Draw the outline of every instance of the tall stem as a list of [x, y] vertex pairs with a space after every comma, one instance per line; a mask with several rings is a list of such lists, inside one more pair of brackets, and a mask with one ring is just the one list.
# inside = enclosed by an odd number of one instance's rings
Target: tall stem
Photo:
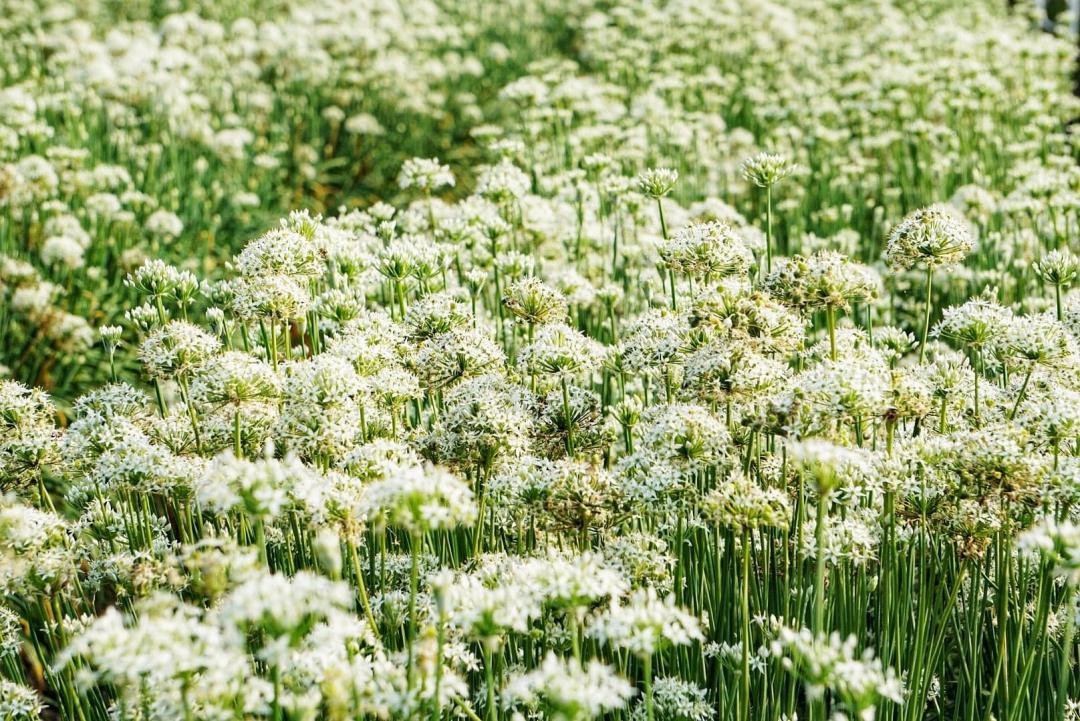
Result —
[[569, 395], [568, 382], [565, 376], [560, 378], [562, 394], [563, 409], [566, 427], [566, 448], [568, 457], [573, 458], [574, 454], [573, 423]]
[[766, 271], [771, 273], [772, 245], [772, 221], [771, 198], [771, 185], [766, 185]]
[[240, 409], [238, 404], [234, 410], [233, 428], [234, 442], [234, 455], [239, 459], [243, 458], [243, 452], [241, 438], [241, 428]]
[[651, 656], [646, 655], [642, 657], [643, 665], [646, 714], [647, 721], [654, 721], [654, 704], [652, 684], [652, 679]]
[[825, 624], [825, 576], [826, 566], [824, 549], [825, 545], [825, 534], [827, 518], [828, 494], [822, 493], [818, 498], [816, 513], [815, 542], [816, 555], [815, 594], [815, 611], [813, 631], [815, 635], [823, 633]]
[[826, 315], [827, 325], [830, 343], [830, 359], [834, 361], [837, 359], [836, 332], [835, 311], [832, 305], [826, 307]]
[[[819, 491], [817, 502], [815, 533], [815, 560], [816, 564], [815, 579], [815, 597], [813, 632], [816, 639], [824, 633], [825, 623], [825, 581], [826, 569], [824, 549], [828, 502], [828, 494]], [[826, 713], [825, 697], [822, 693], [816, 700], [812, 701], [810, 717], [812, 721], [824, 721]]]
[[490, 721], [494, 721], [496, 717], [495, 692], [494, 681], [493, 655], [490, 643], [485, 641], [484, 646], [484, 659], [486, 683], [486, 700], [487, 698], [486, 718]]
[[272, 717], [273, 721], [281, 721], [284, 717], [280, 701], [281, 689], [280, 671], [275, 663], [271, 672], [273, 689], [272, 706]]
[[980, 406], [979, 392], [980, 372], [979, 368], [980, 360], [980, 356], [978, 351], [976, 351], [973, 358], [974, 386], [974, 420], [976, 428], [981, 427]]
[[265, 532], [264, 522], [262, 518], [255, 518], [254, 525], [257, 549], [260, 561], [264, 567], [269, 567], [267, 547]]
[[1025, 376], [1024, 380], [1020, 389], [1013, 407], [1009, 415], [1009, 419], [1012, 420], [1015, 416], [1018, 410], [1020, 404], [1025, 396], [1027, 388], [1035, 367], [1035, 363], [1033, 361], [1029, 367]]
[[[677, 305], [675, 279], [674, 271], [669, 269], [668, 278], [670, 285], [671, 306], [672, 310], [677, 310]], [[656, 199], [663, 240], [668, 240], [668, 234], [662, 206], [662, 199], [658, 196]]]
[[924, 360], [928, 335], [931, 313], [933, 268], [928, 266], [927, 270], [926, 281], [925, 313], [919, 350], [919, 363], [922, 364]]
[[411, 691], [414, 681], [413, 649], [417, 633], [416, 610], [416, 599], [418, 587], [418, 569], [419, 549], [421, 541], [421, 534], [415, 533], [411, 536], [410, 551], [411, 562], [410, 571], [410, 590], [408, 611], [409, 623], [409, 636], [407, 644], [407, 686]]
[[444, 625], [445, 621], [442, 609], [442, 602], [437, 604], [438, 608], [436, 625], [437, 641], [437, 656], [435, 660], [434, 677], [434, 688], [432, 701], [433, 705], [433, 712], [432, 721], [438, 721], [442, 718], [441, 696], [440, 698], [443, 670], [442, 665], [442, 661], [444, 653], [445, 635]]
[[745, 721], [750, 720], [750, 622], [749, 599], [750, 545], [749, 529], [745, 528], [742, 531], [741, 607], [742, 637], [742, 676], [740, 690], [740, 706], [741, 718]]
[[378, 628], [372, 612], [368, 596], [358, 553], [355, 542], [351, 539], [346, 542], [347, 548], [363, 611], [366, 619], [374, 634], [378, 635]]
[[571, 608], [567, 615], [568, 632], [570, 637], [572, 655], [580, 664], [581, 658], [578, 618], [578, 608]]
[[1074, 590], [1071, 583], [1066, 586], [1066, 610], [1065, 629], [1063, 635], [1061, 659], [1058, 674], [1058, 684], [1056, 698], [1056, 710], [1053, 719], [1064, 719], [1064, 707], [1069, 685], [1069, 680], [1071, 668], [1071, 659], [1075, 629], [1075, 619], [1076, 611], [1073, 598]]

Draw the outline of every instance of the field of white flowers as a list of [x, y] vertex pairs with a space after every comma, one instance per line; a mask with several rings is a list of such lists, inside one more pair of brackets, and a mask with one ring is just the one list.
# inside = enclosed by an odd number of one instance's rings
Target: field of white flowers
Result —
[[0, 33], [0, 721], [466, 721], [1077, 721], [1080, 713], [1080, 146], [1075, 37], [1044, 32], [1021, 4], [995, 0], [295, 0], [4, 0]]

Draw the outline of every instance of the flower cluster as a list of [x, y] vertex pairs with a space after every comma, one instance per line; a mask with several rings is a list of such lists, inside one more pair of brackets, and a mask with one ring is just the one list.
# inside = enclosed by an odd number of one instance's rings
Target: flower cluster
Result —
[[372, 719], [855, 720], [1062, 719], [1077, 695], [1075, 614], [1080, 567], [1080, 267], [1073, 241], [1080, 224], [1080, 144], [1069, 124], [1080, 111], [1069, 75], [1076, 47], [987, 1], [610, 2], [603, 0], [390, 3], [374, 0], [69, 4], [18, 0], [5, 7], [0, 90], [0, 718], [93, 721], [287, 721]]

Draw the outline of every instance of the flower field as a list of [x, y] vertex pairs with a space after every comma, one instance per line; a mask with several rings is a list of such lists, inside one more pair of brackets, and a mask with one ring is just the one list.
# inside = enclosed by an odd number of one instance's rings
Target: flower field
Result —
[[1076, 37], [1000, 0], [234, 0], [87, 1], [7, 0], [0, 24], [0, 721], [442, 721], [1080, 721], [1080, 143]]

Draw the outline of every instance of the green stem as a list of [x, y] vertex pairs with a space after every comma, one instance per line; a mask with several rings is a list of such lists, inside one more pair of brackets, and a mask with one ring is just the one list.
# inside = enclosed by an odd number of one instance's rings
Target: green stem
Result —
[[241, 441], [241, 425], [239, 404], [234, 411], [234, 454], [238, 459], [243, 458], [243, 453]]
[[929, 265], [927, 269], [926, 282], [925, 312], [920, 345], [919, 350], [919, 364], [923, 363], [925, 356], [931, 314], [932, 302], [932, 288], [933, 268]]
[[356, 545], [352, 540], [348, 540], [346, 543], [362, 607], [365, 617], [371, 628], [373, 633], [378, 634], [378, 627], [375, 621], [371, 608]]
[[272, 709], [272, 717], [273, 721], [283, 721], [283, 710], [280, 703], [281, 685], [280, 676], [280, 672], [275, 664], [271, 672], [273, 688]]
[[979, 390], [980, 375], [979, 366], [980, 358], [979, 354], [976, 350], [973, 360], [974, 386], [974, 422], [977, 429], [981, 426]]
[[494, 672], [493, 663], [493, 655], [489, 642], [484, 642], [484, 658], [486, 689], [486, 699], [487, 707], [485, 710], [485, 714], [488, 721], [494, 721], [497, 715], [495, 700]]
[[654, 703], [652, 683], [652, 679], [651, 656], [646, 655], [642, 657], [643, 666], [646, 715], [647, 721], [654, 721]]
[[1035, 364], [1033, 361], [1029, 367], [1013, 407], [1009, 415], [1009, 420], [1013, 420], [1024, 397], [1031, 377], [1035, 368]]
[[264, 522], [260, 517], [254, 520], [254, 526], [257, 548], [260, 560], [263, 565], [268, 567], [268, 555], [265, 534]]
[[813, 629], [815, 636], [824, 632], [825, 620], [825, 585], [826, 565], [824, 553], [828, 498], [828, 494], [819, 494], [817, 502], [815, 536], [816, 561], [815, 584], [815, 606], [814, 625]]
[[416, 600], [418, 588], [418, 569], [419, 549], [421, 541], [421, 536], [414, 533], [411, 538], [410, 549], [410, 590], [408, 610], [408, 616], [409, 624], [407, 646], [407, 688], [412, 691], [414, 677], [413, 648], [415, 644], [417, 631], [416, 608]]
[[1075, 619], [1076, 611], [1073, 598], [1074, 587], [1070, 582], [1066, 587], [1066, 610], [1065, 629], [1063, 635], [1061, 659], [1058, 674], [1058, 682], [1056, 698], [1056, 710], [1053, 719], [1064, 719], [1065, 703], [1068, 691], [1071, 668], [1071, 659], [1075, 629]]
[[771, 185], [766, 185], [766, 268], [767, 272], [771, 272], [772, 248], [772, 232]]
[[830, 343], [830, 359], [836, 362], [837, 358], [835, 309], [831, 305], [826, 307], [826, 315], [827, 325]]
[[569, 392], [567, 379], [564, 375], [561, 379], [561, 384], [563, 407], [564, 416], [566, 427], [566, 448], [568, 457], [572, 458], [574, 455], [574, 444], [572, 423], [573, 423], [570, 406]]
[[572, 656], [580, 663], [581, 657], [579, 635], [577, 617], [577, 608], [570, 610], [567, 614], [568, 632], [571, 642]]
[[749, 721], [750, 717], [750, 619], [749, 596], [750, 554], [750, 537], [748, 528], [743, 528], [742, 533], [741, 605], [742, 639], [742, 675], [740, 689], [740, 704], [741, 718], [745, 721]]
[[434, 676], [433, 707], [433, 712], [432, 721], [439, 721], [442, 716], [441, 697], [440, 699], [442, 675], [443, 673], [442, 663], [445, 641], [444, 618], [440, 603], [440, 608], [436, 625], [437, 643], [437, 656], [435, 660]]

